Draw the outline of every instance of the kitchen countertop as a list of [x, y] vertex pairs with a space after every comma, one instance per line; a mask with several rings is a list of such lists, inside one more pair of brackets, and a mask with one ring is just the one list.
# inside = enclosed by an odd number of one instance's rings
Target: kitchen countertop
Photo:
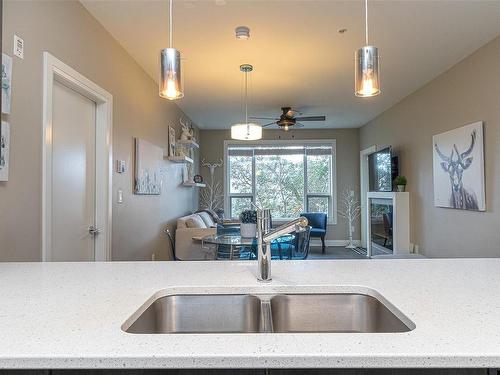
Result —
[[[256, 262], [120, 262], [98, 263], [2, 263], [0, 269], [0, 368], [301, 368], [500, 367], [500, 259], [378, 259], [364, 260], [273, 261], [273, 283], [265, 284], [256, 282]], [[155, 294], [203, 293], [348, 292], [365, 292], [367, 288], [375, 290], [415, 324], [415, 330], [403, 333], [240, 334], [222, 334], [142, 335], [125, 333], [121, 329], [122, 324]]]

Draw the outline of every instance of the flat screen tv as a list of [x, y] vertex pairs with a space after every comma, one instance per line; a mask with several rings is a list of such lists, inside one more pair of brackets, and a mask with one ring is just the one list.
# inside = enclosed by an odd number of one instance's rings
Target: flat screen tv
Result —
[[398, 158], [392, 155], [392, 147], [386, 147], [368, 156], [369, 172], [369, 191], [388, 192], [393, 191], [393, 181], [398, 174]]

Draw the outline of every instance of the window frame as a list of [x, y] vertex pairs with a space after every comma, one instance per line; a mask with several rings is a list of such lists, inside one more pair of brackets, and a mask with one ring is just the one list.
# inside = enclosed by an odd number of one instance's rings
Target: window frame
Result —
[[[323, 140], [275, 140], [247, 141], [225, 140], [224, 145], [223, 165], [224, 165], [223, 181], [224, 193], [224, 212], [231, 214], [231, 197], [250, 197], [255, 204], [256, 189], [255, 184], [255, 157], [252, 158], [252, 172], [253, 180], [251, 193], [230, 193], [229, 162], [228, 151], [231, 146], [247, 146], [251, 147], [266, 146], [274, 146], [279, 145], [283, 146], [292, 145], [310, 146], [325, 145], [331, 146], [332, 151], [330, 169], [330, 194], [326, 193], [308, 193], [307, 186], [308, 179], [307, 172], [307, 154], [304, 152], [304, 190], [303, 205], [305, 211], [308, 211], [309, 198], [320, 197], [329, 197], [328, 225], [337, 225], [337, 183], [336, 162], [337, 158], [336, 139], [325, 139]], [[289, 220], [291, 218], [274, 218], [273, 221], [277, 222]]]

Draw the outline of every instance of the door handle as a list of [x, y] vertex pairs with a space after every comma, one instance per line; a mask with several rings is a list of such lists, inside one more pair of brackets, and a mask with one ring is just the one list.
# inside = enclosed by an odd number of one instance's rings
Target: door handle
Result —
[[88, 229], [89, 234], [92, 236], [94, 236], [100, 233], [100, 230], [96, 227], [94, 225], [90, 225]]

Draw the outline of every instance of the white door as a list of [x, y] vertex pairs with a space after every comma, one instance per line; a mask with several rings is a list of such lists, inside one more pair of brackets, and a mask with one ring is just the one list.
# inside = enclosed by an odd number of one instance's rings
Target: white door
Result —
[[43, 52], [43, 106], [42, 193], [42, 240], [41, 257], [43, 261], [104, 261], [111, 260], [111, 194], [112, 170], [112, 108], [113, 98], [111, 94], [47, 52]]
[[72, 89], [54, 80], [52, 103], [52, 158], [51, 237], [52, 241], [51, 261], [95, 261], [95, 240], [98, 234], [92, 229], [96, 227], [96, 103]]

